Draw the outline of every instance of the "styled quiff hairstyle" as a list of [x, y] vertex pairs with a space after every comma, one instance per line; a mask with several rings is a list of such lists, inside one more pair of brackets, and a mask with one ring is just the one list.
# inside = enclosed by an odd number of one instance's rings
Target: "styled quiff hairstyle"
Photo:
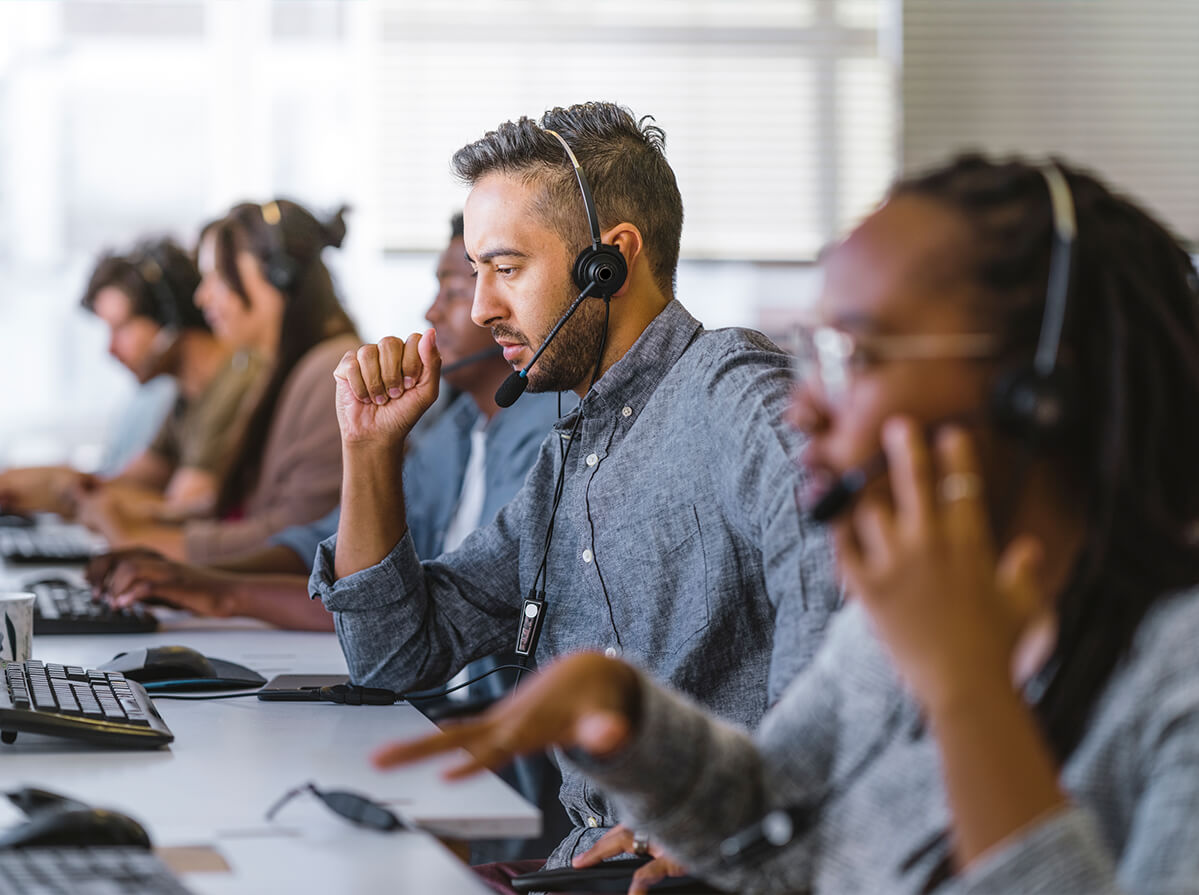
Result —
[[557, 131], [572, 149], [590, 184], [602, 231], [624, 221], [633, 224], [641, 232], [654, 280], [665, 295], [673, 295], [683, 220], [683, 205], [674, 174], [664, 155], [665, 133], [647, 116], [638, 121], [628, 109], [609, 102], [591, 102], [546, 111], [538, 123], [526, 117], [505, 123], [454, 153], [451, 167], [458, 178], [472, 186], [485, 176], [497, 172], [540, 185], [542, 192], [534, 209], [576, 254], [591, 243], [584, 203], [571, 164], [559, 141], [545, 131]]

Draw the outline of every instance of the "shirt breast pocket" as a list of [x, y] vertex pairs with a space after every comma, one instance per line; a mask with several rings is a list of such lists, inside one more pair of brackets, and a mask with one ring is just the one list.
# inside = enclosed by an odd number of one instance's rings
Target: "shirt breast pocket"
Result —
[[689, 505], [643, 516], [644, 523], [621, 530], [623, 549], [614, 552], [619, 568], [618, 577], [623, 594], [612, 601], [626, 649], [633, 649], [647, 659], [671, 654], [707, 628], [710, 622], [707, 561], [700, 518], [696, 507]]

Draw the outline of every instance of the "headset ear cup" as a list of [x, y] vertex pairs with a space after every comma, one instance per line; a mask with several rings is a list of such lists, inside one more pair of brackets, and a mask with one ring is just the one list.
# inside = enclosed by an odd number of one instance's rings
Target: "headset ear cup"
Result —
[[294, 285], [297, 274], [297, 267], [290, 257], [276, 255], [268, 260], [265, 271], [267, 280], [282, 293], [289, 293]]
[[992, 414], [999, 429], [1014, 437], [1021, 439], [1034, 448], [1054, 445], [1061, 442], [1070, 426], [1070, 403], [1067, 399], [1067, 376], [1060, 366], [1048, 377], [1039, 374], [1031, 367], [1022, 367], [1002, 374], [996, 382], [992, 394]]
[[608, 299], [623, 286], [627, 278], [627, 265], [619, 249], [614, 245], [602, 244], [597, 247], [590, 247], [582, 251], [576, 259], [572, 273], [576, 286], [581, 290], [592, 284], [591, 295]]

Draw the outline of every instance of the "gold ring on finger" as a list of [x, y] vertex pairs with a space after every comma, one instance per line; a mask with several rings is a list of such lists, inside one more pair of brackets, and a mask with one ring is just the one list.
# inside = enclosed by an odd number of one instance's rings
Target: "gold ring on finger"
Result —
[[969, 472], [955, 472], [944, 476], [938, 484], [938, 497], [945, 503], [976, 498], [982, 493], [982, 480], [978, 474]]

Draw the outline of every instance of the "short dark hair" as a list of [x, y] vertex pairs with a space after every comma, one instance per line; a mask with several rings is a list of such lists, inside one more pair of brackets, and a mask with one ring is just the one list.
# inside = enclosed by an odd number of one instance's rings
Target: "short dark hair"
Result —
[[464, 236], [464, 217], [462, 212], [456, 212], [451, 218], [451, 241], [455, 239], [462, 239]]
[[546, 111], [538, 123], [526, 117], [505, 123], [454, 153], [451, 166], [457, 177], [472, 185], [489, 173], [500, 172], [541, 184], [544, 193], [536, 208], [552, 228], [577, 252], [591, 242], [582, 199], [570, 162], [559, 142], [545, 130], [554, 130], [570, 145], [592, 188], [602, 229], [625, 220], [639, 228], [645, 241], [645, 250], [657, 285], [667, 294], [673, 294], [683, 220], [683, 205], [674, 174], [664, 155], [665, 133], [647, 116], [638, 121], [628, 109], [610, 102], [590, 102]]
[[94, 313], [96, 297], [101, 290], [110, 287], [118, 288], [129, 299], [133, 315], [149, 319], [161, 326], [182, 329], [208, 330], [204, 316], [194, 303], [194, 294], [200, 282], [200, 276], [190, 255], [170, 238], [140, 242], [129, 254], [104, 253], [96, 262], [81, 300], [81, 306]]

